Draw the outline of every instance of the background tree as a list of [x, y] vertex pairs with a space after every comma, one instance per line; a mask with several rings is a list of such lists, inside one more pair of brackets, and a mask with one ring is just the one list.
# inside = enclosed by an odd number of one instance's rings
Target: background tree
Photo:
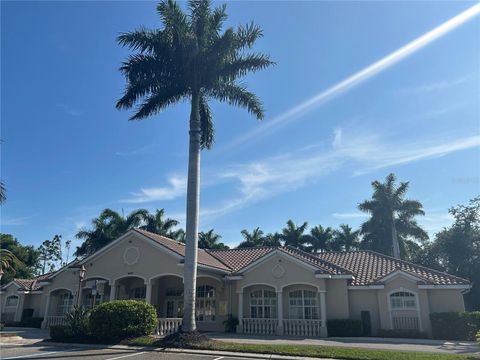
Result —
[[404, 199], [409, 186], [409, 182], [401, 182], [399, 186], [395, 185], [396, 178], [394, 174], [389, 174], [384, 183], [377, 181], [372, 181], [373, 193], [371, 200], [366, 200], [358, 206], [360, 210], [367, 213], [372, 217], [361, 225], [361, 232], [363, 235], [362, 248], [377, 251], [388, 255], [392, 255], [397, 258], [405, 257], [406, 253], [406, 241], [412, 239], [420, 241], [426, 241], [428, 237], [427, 233], [416, 222], [415, 217], [419, 215], [424, 215], [423, 206], [418, 200], [408, 200]]
[[343, 250], [347, 251], [358, 250], [360, 245], [359, 236], [360, 231], [358, 230], [354, 231], [349, 225], [345, 224], [341, 224], [339, 229], [334, 231], [333, 236], [334, 234], [335, 243], [339, 244]]
[[40, 255], [39, 257], [41, 269], [41, 273], [42, 275], [48, 272], [52, 272], [56, 270], [58, 263], [62, 261], [61, 248], [61, 237], [56, 234], [52, 240], [46, 240], [42, 243], [38, 249]]
[[241, 230], [241, 234], [244, 240], [236, 247], [238, 248], [249, 248], [263, 246], [265, 238], [264, 236], [264, 232], [258, 227], [251, 232], [250, 232], [246, 229]]
[[291, 219], [287, 221], [287, 227], [283, 228], [280, 234], [280, 238], [284, 243], [285, 246], [291, 246], [299, 249], [305, 251], [309, 251], [306, 244], [309, 240], [309, 236], [305, 234], [305, 232], [308, 226], [308, 222], [305, 222], [298, 227]]
[[259, 119], [264, 117], [262, 105], [258, 98], [239, 83], [238, 79], [250, 72], [266, 68], [272, 64], [267, 55], [246, 53], [263, 34], [259, 27], [252, 25], [236, 28], [229, 28], [222, 32], [223, 24], [227, 17], [225, 6], [211, 10], [210, 1], [188, 1], [189, 15], [185, 13], [176, 2], [169, 0], [158, 4], [157, 9], [164, 29], [154, 30], [142, 29], [120, 35], [117, 42], [136, 52], [127, 59], [119, 69], [126, 77], [127, 85], [124, 96], [119, 100], [116, 106], [120, 109], [129, 109], [139, 103], [131, 120], [139, 120], [155, 115], [160, 111], [181, 101], [189, 100], [191, 104], [189, 127], [189, 157], [187, 189], [185, 275], [184, 280], [184, 308], [183, 331], [189, 332], [196, 329], [195, 316], [195, 298], [197, 259], [200, 176], [200, 150], [209, 148], [213, 145], [214, 135], [213, 119], [207, 99], [213, 99], [233, 105], [243, 107]]
[[39, 252], [32, 246], [24, 246], [15, 238], [10, 234], [0, 234], [0, 264], [4, 272], [1, 282], [3, 284], [10, 282], [16, 277], [19, 278], [32, 278], [35, 274], [35, 269], [37, 268], [39, 259]]
[[63, 262], [63, 266], [64, 265], [68, 264], [69, 260], [71, 246], [72, 240], [67, 240], [65, 243], [65, 261]]
[[305, 237], [306, 241], [309, 245], [306, 248], [307, 251], [313, 253], [324, 252], [330, 249], [333, 238], [333, 230], [329, 227], [325, 228], [320, 225], [311, 228], [310, 234]]
[[214, 232], [214, 229], [210, 229], [209, 231], [205, 232], [200, 232], [199, 235], [199, 248], [208, 249], [214, 249], [225, 250], [229, 248], [228, 246], [221, 242], [220, 241], [222, 237]]
[[169, 218], [165, 218], [165, 209], [161, 208], [156, 210], [155, 214], [145, 214], [143, 219], [144, 225], [140, 226], [141, 229], [164, 236], [174, 238], [178, 236], [175, 232], [174, 228], [180, 223], [177, 220]]

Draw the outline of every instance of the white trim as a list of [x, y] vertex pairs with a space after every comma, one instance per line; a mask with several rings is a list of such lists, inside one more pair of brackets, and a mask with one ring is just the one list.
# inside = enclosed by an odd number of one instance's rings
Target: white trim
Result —
[[21, 286], [17, 284], [13, 279], [12, 281], [7, 284], [3, 286], [2, 285], [2, 289], [3, 291], [10, 287], [12, 284], [16, 286], [18, 290], [20, 287], [21, 289]]
[[[202, 269], [210, 270], [211, 271], [220, 273], [224, 274], [228, 274], [231, 272], [227, 270], [226, 270], [203, 264], [201, 264], [197, 262], [197, 268]], [[184, 263], [183, 261], [177, 264], [177, 265], [181, 267], [184, 267]], [[183, 256], [182, 259], [184, 259]]]
[[148, 281], [151, 282], [151, 281], [159, 279], [163, 277], [170, 276], [178, 277], [178, 278], [182, 279], [182, 283], [183, 281], [183, 276], [178, 274], [170, 273], [161, 273], [156, 275], [155, 275], [149, 278]]
[[242, 280], [243, 278], [243, 276], [241, 275], [235, 275], [231, 276], [227, 275], [223, 278], [225, 278], [225, 280]]
[[[7, 300], [11, 297], [16, 297], [17, 299], [17, 303], [15, 307], [14, 317], [13, 319], [15, 322], [17, 318], [18, 308], [20, 304], [20, 295], [15, 293], [10, 295], [9, 295], [5, 297], [4, 305], [3, 307], [3, 311], [1, 312], [5, 313], [5, 308], [7, 308], [6, 303], [7, 305]], [[9, 306], [12, 308], [13, 310], [13, 306]]]
[[113, 282], [117, 282], [117, 281], [122, 279], [125, 278], [130, 277], [134, 277], [139, 278], [143, 280], [146, 285], [148, 279], [140, 275], [132, 274], [126, 274], [113, 279]]
[[346, 287], [349, 290], [380, 290], [385, 288], [385, 286], [383, 285], [365, 285], [353, 286], [351, 285]]
[[264, 286], [269, 287], [275, 289], [275, 293], [278, 289], [278, 287], [274, 285], [265, 283], [253, 283], [251, 284], [243, 285], [240, 290], [241, 291], [237, 291], [237, 293], [243, 293], [245, 288], [253, 286]]
[[285, 259], [290, 260], [296, 263], [300, 266], [309, 270], [319, 270], [319, 268], [309, 264], [296, 258], [296, 257], [279, 249], [276, 249], [261, 257], [244, 268], [239, 271], [243, 274], [246, 273], [254, 269], [265, 261], [269, 259], [275, 255], [279, 255]]
[[315, 284], [304, 282], [292, 282], [294, 283], [290, 283], [280, 286], [280, 291], [283, 291], [286, 287], [296, 285], [310, 286], [316, 288], [317, 290], [317, 292], [325, 292], [327, 291], [323, 289], [322, 290], [320, 286]]
[[326, 274], [315, 274], [315, 278], [320, 279], [328, 279], [332, 278], [332, 275]]
[[395, 271], [384, 276], [376, 280], [377, 282], [380, 281], [387, 281], [398, 276], [402, 276], [414, 281], [419, 281], [417, 280], [424, 281], [425, 281], [425, 279], [419, 276], [414, 275], [409, 273], [402, 270], [395, 270]]
[[16, 293], [25, 294], [43, 294], [43, 291], [38, 291], [34, 290], [32, 291], [28, 290], [30, 291], [19, 291]]
[[391, 297], [390, 299], [391, 294], [398, 292], [409, 292], [415, 295], [416, 306], [415, 309], [399, 309], [400, 311], [405, 310], [416, 311], [419, 325], [419, 331], [421, 332], [423, 331], [421, 315], [420, 306], [420, 301], [419, 296], [417, 292], [408, 288], [400, 287], [401, 288], [394, 289], [387, 293], [387, 301], [389, 313], [390, 325], [390, 329], [393, 330], [393, 323], [392, 312], [395, 310], [391, 308]]
[[332, 275], [332, 278], [337, 279], [354, 279], [356, 278], [352, 275]]
[[209, 278], [213, 279], [218, 282], [222, 285], [223, 285], [223, 282], [221, 278], [219, 280], [219, 278], [212, 275], [204, 274], [197, 274], [197, 281], [198, 283], [198, 279], [203, 277], [204, 278]]
[[82, 280], [82, 282], [86, 282], [92, 280], [97, 280], [99, 279], [108, 281], [110, 283], [111, 280], [109, 278], [102, 276], [91, 276], [89, 277], [88, 277]]
[[418, 289], [461, 289], [459, 290], [471, 289], [472, 285], [461, 284], [443, 285], [439, 285], [418, 285]]
[[64, 290], [68, 291], [73, 295], [76, 291], [77, 290], [73, 290], [63, 287], [58, 287], [53, 289], [48, 292], [49, 296], [54, 292], [60, 290]]

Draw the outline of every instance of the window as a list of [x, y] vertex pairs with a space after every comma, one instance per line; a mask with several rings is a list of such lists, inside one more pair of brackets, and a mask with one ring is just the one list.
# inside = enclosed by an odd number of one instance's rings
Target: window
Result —
[[390, 300], [391, 308], [396, 310], [401, 309], [416, 309], [416, 298], [414, 293], [403, 291], [397, 291], [399, 292], [392, 293], [390, 296]]
[[94, 296], [94, 295], [90, 293], [86, 295], [84, 302], [84, 306], [90, 308], [91, 308], [95, 305], [93, 304], [97, 305], [101, 303], [101, 295], [97, 293], [98, 294]]
[[197, 286], [196, 301], [196, 319], [199, 321], [215, 321], [215, 309], [216, 305], [215, 298], [215, 288], [211, 286], [207, 285]]
[[166, 297], [165, 308], [165, 316], [168, 318], [183, 318], [183, 288], [177, 288], [173, 287], [171, 288], [167, 288], [165, 292]]
[[18, 296], [14, 295], [10, 295], [12, 296], [7, 297], [5, 307], [16, 307], [18, 304], [18, 300], [19, 300]]
[[59, 315], [65, 315], [70, 312], [71, 308], [73, 304], [73, 295], [69, 292], [61, 295], [59, 299], [59, 304], [58, 309], [59, 307]]
[[250, 318], [277, 318], [277, 301], [276, 292], [269, 290], [257, 290], [250, 293]]
[[291, 319], [319, 319], [318, 302], [317, 293], [313, 291], [305, 290], [297, 290], [289, 292], [289, 315]]
[[130, 299], [135, 299], [144, 300], [146, 297], [146, 287], [144, 286], [142, 287], [137, 287], [130, 290]]

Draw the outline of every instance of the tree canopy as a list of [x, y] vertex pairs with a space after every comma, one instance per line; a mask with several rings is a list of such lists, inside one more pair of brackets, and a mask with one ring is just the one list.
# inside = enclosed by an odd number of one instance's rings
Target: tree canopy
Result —
[[14, 278], [33, 278], [39, 262], [39, 252], [31, 245], [26, 246], [22, 245], [19, 241], [10, 234], [2, 234], [0, 236], [1, 266], [4, 272], [1, 282], [3, 284], [10, 282]]

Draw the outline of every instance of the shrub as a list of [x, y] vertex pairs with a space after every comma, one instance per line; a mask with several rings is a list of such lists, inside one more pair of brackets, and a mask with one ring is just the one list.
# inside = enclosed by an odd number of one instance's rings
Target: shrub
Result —
[[479, 330], [476, 335], [476, 340], [480, 345], [480, 330]]
[[71, 332], [74, 337], [84, 337], [88, 335], [89, 325], [89, 315], [90, 311], [88, 308], [75, 306], [71, 312], [66, 315], [67, 326], [69, 327]]
[[410, 329], [412, 330], [402, 330], [398, 329], [394, 330], [388, 329], [379, 329], [378, 332], [377, 336], [380, 337], [406, 338], [409, 338], [424, 339], [429, 337], [427, 333], [416, 330]]
[[43, 318], [41, 317], [26, 317], [28, 318], [24, 318], [21, 322], [21, 327], [40, 328], [43, 321]]
[[67, 342], [72, 340], [73, 339], [73, 335], [69, 326], [61, 325], [51, 325], [49, 331], [50, 329], [50, 336], [53, 341], [60, 342]]
[[362, 336], [362, 325], [360, 320], [346, 319], [334, 319], [330, 320], [327, 320], [327, 324], [328, 336], [333, 337], [355, 337]]
[[2, 323], [0, 323], [0, 331], [4, 329], [5, 325]]
[[480, 311], [476, 311], [474, 312], [452, 312], [434, 313], [430, 314], [433, 338], [445, 340], [475, 340], [475, 335], [478, 330], [480, 330]]
[[156, 310], [153, 306], [142, 301], [130, 300], [117, 300], [98, 305], [91, 312], [89, 321], [91, 334], [101, 340], [108, 340], [106, 341], [118, 340], [130, 337], [149, 335], [155, 328], [157, 320]]
[[236, 332], [236, 328], [239, 323], [239, 322], [238, 318], [237, 318], [231, 314], [228, 314], [227, 320], [223, 321], [223, 324], [227, 333], [234, 333]]

